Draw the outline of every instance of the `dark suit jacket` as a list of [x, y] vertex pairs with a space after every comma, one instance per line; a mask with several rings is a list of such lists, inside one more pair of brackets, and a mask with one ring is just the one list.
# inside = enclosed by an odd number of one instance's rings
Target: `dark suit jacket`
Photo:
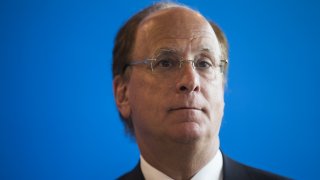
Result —
[[[231, 159], [225, 155], [223, 153], [223, 180], [285, 180], [289, 178], [284, 177], [268, 172], [251, 167], [245, 165], [237, 162]], [[138, 163], [135, 168], [131, 171], [118, 178], [120, 180], [144, 180], [144, 177], [140, 168], [140, 163]]]

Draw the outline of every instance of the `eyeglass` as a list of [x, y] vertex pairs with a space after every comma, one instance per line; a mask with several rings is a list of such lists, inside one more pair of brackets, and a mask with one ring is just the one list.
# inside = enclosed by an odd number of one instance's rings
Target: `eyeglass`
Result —
[[161, 55], [156, 58], [141, 60], [143, 61], [135, 61], [127, 64], [126, 66], [132, 66], [137, 65], [144, 64], [150, 67], [151, 71], [154, 73], [163, 75], [167, 77], [169, 77], [175, 73], [179, 72], [179, 69], [181, 69], [182, 65], [186, 63], [191, 63], [193, 68], [193, 69], [197, 70], [198, 74], [202, 75], [203, 76], [211, 76], [215, 74], [220, 70], [220, 73], [224, 73], [228, 62], [226, 59], [220, 60], [219, 64], [207, 57], [203, 56], [197, 57], [193, 60], [187, 60], [177, 55], [171, 54], [169, 55]]

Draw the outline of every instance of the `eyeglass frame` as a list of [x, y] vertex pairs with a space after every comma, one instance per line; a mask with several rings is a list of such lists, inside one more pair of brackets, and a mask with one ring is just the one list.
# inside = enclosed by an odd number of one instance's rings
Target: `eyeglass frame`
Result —
[[[157, 59], [153, 58], [149, 58], [151, 59], [147, 59], [139, 61], [134, 61], [126, 64], [124, 68], [124, 72], [128, 66], [131, 66], [143, 64], [150, 65], [151, 67], [152, 73], [154, 70], [153, 71], [152, 61], [157, 61]], [[221, 73], [225, 73], [227, 64], [228, 64], [228, 59], [221, 59], [219, 65]], [[187, 62], [191, 62], [194, 69], [198, 68], [195, 65], [195, 61], [197, 60], [192, 60], [182, 59], [182, 57], [179, 61], [179, 70], [182, 66], [182, 63], [186, 61]], [[220, 63], [223, 62], [223, 64]]]

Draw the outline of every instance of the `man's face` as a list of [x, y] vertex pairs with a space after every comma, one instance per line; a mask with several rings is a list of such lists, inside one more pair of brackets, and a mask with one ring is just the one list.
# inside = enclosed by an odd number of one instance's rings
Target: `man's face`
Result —
[[[129, 66], [130, 78], [126, 83], [125, 94], [126, 105], [119, 109], [123, 116], [126, 118], [130, 116], [133, 122], [135, 134], [138, 142], [146, 140], [172, 141], [185, 143], [200, 139], [206, 139], [210, 141], [218, 136], [224, 107], [223, 89], [223, 76], [221, 72], [211, 77], [206, 77], [202, 76], [193, 68], [191, 63], [185, 63], [175, 75], [170, 77], [166, 77], [160, 74], [153, 73], [148, 65]], [[132, 57], [133, 61], [137, 61], [155, 57], [163, 49], [170, 49], [180, 56], [185, 59], [192, 60], [199, 56], [209, 56], [216, 61], [220, 61], [219, 57], [221, 53], [218, 42], [213, 30], [205, 19], [200, 15], [187, 9], [179, 8], [171, 8], [173, 9], [162, 10], [149, 16], [140, 24], [137, 34]]]

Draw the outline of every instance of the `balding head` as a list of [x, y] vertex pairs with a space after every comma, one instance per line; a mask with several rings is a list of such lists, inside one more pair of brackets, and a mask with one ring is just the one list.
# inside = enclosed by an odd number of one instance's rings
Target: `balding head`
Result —
[[[160, 47], [163, 43], [158, 41], [165, 41], [167, 42], [172, 41], [168, 44], [174, 44], [175, 39], [183, 39], [191, 42], [196, 39], [200, 36], [205, 36], [209, 38], [215, 45], [219, 46], [218, 41], [214, 32], [207, 20], [203, 16], [196, 12], [192, 10], [186, 8], [180, 7], [173, 7], [156, 12], [146, 17], [139, 25], [137, 30], [135, 43], [133, 48], [132, 57], [133, 59], [150, 58], [150, 55], [154, 55], [157, 49], [165, 47]], [[220, 57], [220, 48], [218, 48], [215, 53]], [[145, 57], [141, 56], [141, 52], [144, 54], [149, 54], [149, 57]], [[189, 48], [192, 48], [192, 43], [191, 43]], [[160, 46], [154, 46], [155, 44]]]

